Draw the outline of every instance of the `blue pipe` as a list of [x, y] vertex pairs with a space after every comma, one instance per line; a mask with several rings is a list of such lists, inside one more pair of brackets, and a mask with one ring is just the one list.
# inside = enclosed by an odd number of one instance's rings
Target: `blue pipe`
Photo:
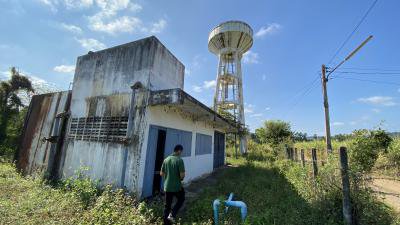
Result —
[[[233, 197], [233, 193], [230, 193], [228, 200], [224, 201], [225, 207], [225, 213], [229, 212], [228, 211], [228, 207], [231, 206], [240, 208], [241, 212], [241, 218], [243, 222], [244, 222], [247, 215], [247, 206], [244, 202], [240, 201], [232, 201]], [[218, 210], [219, 206], [221, 203], [219, 199], [215, 199], [213, 203], [214, 217], [214, 221], [215, 225], [218, 225]]]
[[241, 212], [241, 217], [243, 222], [244, 222], [247, 215], [247, 207], [245, 203], [241, 201], [225, 201], [225, 205], [230, 206], [236, 207], [240, 208]]
[[[230, 194], [227, 201], [232, 201], [233, 197], [233, 193], [230, 193]], [[230, 207], [226, 206], [225, 209], [225, 213], [229, 212], [228, 211], [228, 208]]]
[[218, 209], [220, 204], [220, 200], [219, 199], [215, 199], [213, 203], [214, 219], [214, 221], [215, 225], [218, 225]]

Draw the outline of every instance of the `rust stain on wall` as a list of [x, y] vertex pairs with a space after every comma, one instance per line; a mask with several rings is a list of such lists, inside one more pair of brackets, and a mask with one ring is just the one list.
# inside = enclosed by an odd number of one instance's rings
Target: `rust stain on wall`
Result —
[[28, 116], [26, 122], [27, 124], [25, 125], [26, 129], [24, 131], [22, 141], [19, 149], [19, 153], [17, 167], [25, 173], [27, 173], [30, 167], [29, 163], [30, 155], [35, 154], [36, 150], [32, 152], [31, 150], [34, 139], [39, 133], [50, 106], [51, 99], [50, 95], [39, 95], [37, 96], [33, 96], [29, 107]]
[[[45, 140], [45, 138], [49, 138], [52, 134], [54, 123], [57, 113], [64, 111], [64, 105], [68, 103], [70, 92], [60, 92], [58, 93], [53, 93], [33, 96], [29, 107], [25, 121], [24, 128], [16, 159], [17, 161], [17, 168], [25, 174], [31, 173], [38, 169], [45, 169], [49, 166], [48, 163], [49, 156], [52, 144]], [[61, 107], [61, 100], [63, 104]]]
[[98, 96], [90, 97], [86, 98], [86, 107], [87, 111], [86, 113], [87, 117], [100, 116], [128, 116], [129, 112], [129, 108], [130, 94], [116, 94], [114, 95], [102, 96]]

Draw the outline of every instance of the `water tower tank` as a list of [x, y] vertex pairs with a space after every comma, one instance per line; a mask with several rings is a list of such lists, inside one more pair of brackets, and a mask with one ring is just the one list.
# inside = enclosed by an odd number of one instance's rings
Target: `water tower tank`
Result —
[[[208, 40], [208, 47], [209, 51], [216, 55], [219, 60], [217, 72], [216, 88], [214, 98], [214, 109], [218, 112], [224, 111], [232, 114], [236, 122], [238, 122], [243, 131], [245, 127], [242, 80], [241, 61], [243, 54], [247, 52], [251, 47], [253, 43], [253, 29], [247, 24], [240, 21], [227, 21], [217, 26], [210, 32]], [[246, 153], [247, 145], [246, 136], [241, 132], [239, 132], [240, 140], [240, 149], [242, 153]]]
[[223, 23], [222, 23], [216, 27], [210, 32], [208, 40], [208, 47], [211, 52], [217, 55], [221, 54], [225, 51], [231, 51], [231, 52], [235, 51], [242, 55], [252, 47], [253, 41], [253, 31], [251, 27], [247, 24], [243, 22], [239, 21], [228, 21]]

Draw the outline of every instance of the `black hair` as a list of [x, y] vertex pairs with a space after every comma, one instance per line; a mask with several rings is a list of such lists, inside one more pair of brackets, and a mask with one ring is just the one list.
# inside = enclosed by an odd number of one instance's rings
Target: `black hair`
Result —
[[183, 151], [183, 146], [179, 144], [174, 147], [174, 152], [181, 151]]

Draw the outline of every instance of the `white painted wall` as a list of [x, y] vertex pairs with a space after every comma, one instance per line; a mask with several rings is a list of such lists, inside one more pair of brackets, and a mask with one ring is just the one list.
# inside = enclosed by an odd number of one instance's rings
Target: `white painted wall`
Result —
[[[193, 121], [188, 118], [185, 118], [180, 114], [171, 109], [167, 106], [153, 106], [148, 108], [147, 112], [148, 124], [145, 134], [144, 143], [142, 149], [141, 164], [140, 166], [139, 187], [143, 187], [143, 180], [145, 165], [144, 166], [147, 149], [149, 129], [150, 125], [162, 126], [161, 127], [178, 129], [192, 132], [192, 142], [191, 155], [187, 157], [182, 158], [185, 164], [186, 174], [184, 181], [184, 183], [188, 183], [192, 180], [213, 171], [214, 136], [214, 128], [201, 121]], [[196, 132], [212, 136], [212, 150], [211, 154], [195, 155]]]

